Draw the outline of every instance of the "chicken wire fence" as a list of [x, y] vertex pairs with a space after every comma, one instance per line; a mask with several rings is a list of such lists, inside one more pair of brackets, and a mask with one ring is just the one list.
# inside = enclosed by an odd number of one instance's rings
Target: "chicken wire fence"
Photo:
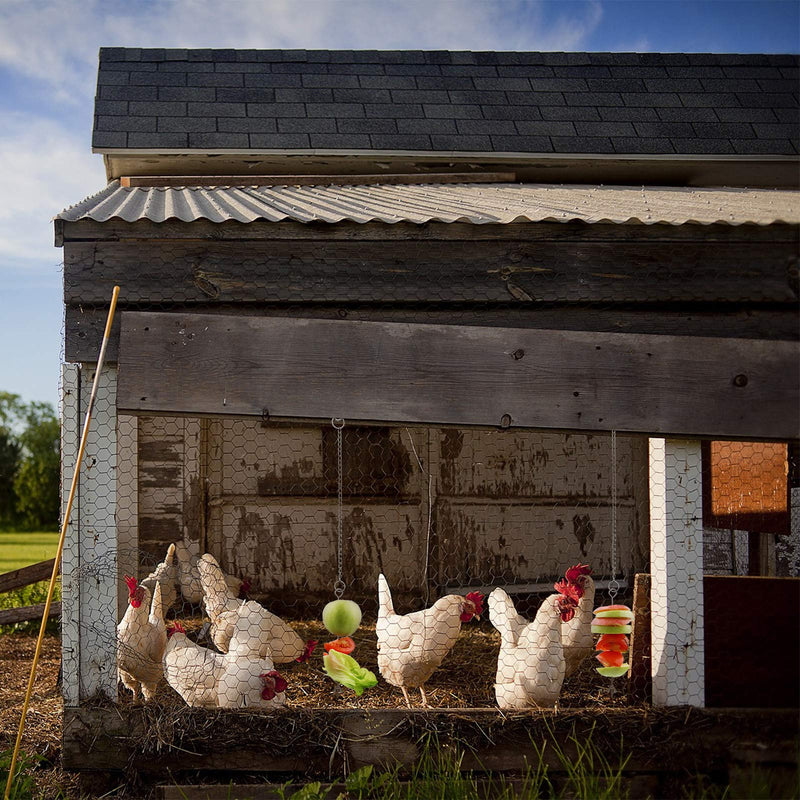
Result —
[[[428, 706], [435, 707], [581, 707], [638, 703], [650, 697], [649, 631], [639, 627], [640, 669], [628, 675], [631, 622], [624, 609], [594, 619], [597, 607], [619, 604], [634, 608], [634, 577], [650, 572], [650, 483], [653, 478], [648, 439], [642, 436], [426, 426], [360, 425], [346, 420], [314, 424], [259, 419], [119, 415], [116, 421], [116, 478], [87, 469], [99, 515], [112, 515], [117, 533], [116, 547], [83, 559], [71, 577], [97, 596], [80, 613], [82, 636], [116, 660], [122, 687], [119, 702], [148, 701], [223, 708]], [[705, 570], [738, 574], [754, 571], [735, 544], [742, 534], [708, 527], [703, 532]], [[674, 496], [677, 505], [700, 508], [700, 484]], [[99, 618], [116, 610], [121, 623], [114, 638]], [[735, 466], [728, 452], [728, 475], [758, 461], [752, 451]], [[727, 497], [728, 522], [748, 517], [736, 516], [733, 489]], [[688, 608], [696, 601], [696, 585], [680, 596]], [[357, 605], [361, 619], [351, 605], [327, 606], [339, 596]], [[738, 502], [743, 513], [753, 504], [743, 490]], [[782, 556], [772, 547], [773, 571]], [[729, 562], [719, 555], [730, 542]]]
[[[592, 611], [606, 605], [634, 606], [635, 577], [651, 573], [651, 488], [657, 476], [646, 436], [496, 428], [357, 423], [342, 408], [343, 425], [236, 416], [166, 416], [117, 414], [114, 382], [98, 399], [100, 426], [80, 485], [80, 537], [93, 546], [65, 551], [65, 577], [81, 586], [80, 609], [65, 581], [65, 614], [81, 652], [64, 647], [65, 672], [114, 660], [122, 680], [121, 703], [139, 696], [203, 706], [394, 707], [408, 702], [436, 707], [523, 707], [641, 702], [649, 697], [651, 643], [641, 622], [631, 641], [627, 617], [612, 617], [605, 649], [597, 652]], [[319, 221], [293, 239], [225, 227], [184, 240], [183, 224], [172, 221], [183, 233], [139, 239], [135, 222], [128, 236], [65, 241], [66, 358], [85, 362], [102, 327], [111, 286], [121, 284], [121, 312], [168, 312], [178, 319], [203, 314], [587, 331], [678, 332], [689, 337], [726, 336], [731, 330], [719, 320], [730, 313], [741, 337], [793, 339], [797, 322], [793, 314], [738, 313], [750, 304], [787, 302], [774, 277], [781, 250], [749, 240], [707, 241], [677, 226], [659, 240], [615, 230], [596, 240], [567, 222], [556, 233], [501, 235], [494, 226], [462, 225], [453, 231], [358, 240], [362, 232], [325, 232]], [[767, 459], [785, 492], [789, 451], [784, 443], [778, 468], [763, 450], [704, 454], [732, 481], [714, 516], [689, 520], [698, 531], [693, 566], [714, 574], [798, 574], [798, 535], [756, 526], [748, 469]], [[667, 514], [707, 507], [699, 481], [669, 486]], [[80, 414], [65, 414], [65, 481], [77, 445]], [[346, 606], [334, 621], [322, 614], [339, 589], [364, 615], [357, 626]], [[698, 586], [669, 587], [678, 615], [698, 604]], [[286, 187], [279, 192], [288, 204], [315, 204], [307, 189]], [[596, 672], [635, 662], [629, 646], [642, 648], [637, 669], [615, 678]], [[113, 455], [102, 451], [105, 440], [117, 442]], [[107, 615], [121, 622], [115, 636]], [[154, 203], [168, 196], [154, 188]]]

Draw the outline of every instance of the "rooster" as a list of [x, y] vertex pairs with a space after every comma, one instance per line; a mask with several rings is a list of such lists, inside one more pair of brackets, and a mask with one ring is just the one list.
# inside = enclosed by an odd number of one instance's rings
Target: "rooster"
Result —
[[[200, 547], [198, 542], [189, 540], [188, 542], [175, 542], [175, 552], [177, 556], [178, 578], [182, 597], [187, 602], [193, 605], [199, 605], [203, 599], [203, 589], [198, 566], [200, 559]], [[224, 579], [229, 589], [235, 596], [245, 594], [249, 589], [249, 582], [245, 579], [241, 579], [225, 573]]]
[[232, 592], [218, 563], [209, 553], [199, 559], [198, 566], [204, 597], [204, 605], [211, 622], [211, 637], [216, 647], [223, 652], [227, 652], [238, 621], [243, 617], [248, 621], [241, 634], [250, 637], [259, 652], [266, 655], [268, 648], [275, 663], [285, 663], [300, 659], [305, 660], [311, 653], [301, 638], [287, 623], [254, 601], [243, 602]]
[[177, 579], [177, 571], [175, 563], [175, 544], [170, 544], [165, 557], [147, 577], [141, 581], [140, 585], [144, 586], [153, 594], [157, 582], [161, 588], [163, 609], [169, 609], [175, 604], [177, 597], [176, 585]]
[[286, 681], [274, 668], [274, 664], [269, 656], [263, 657], [248, 644], [246, 621], [244, 627], [237, 624], [228, 654], [220, 655], [189, 640], [180, 624], [176, 623], [170, 631], [170, 637], [164, 655], [164, 674], [170, 686], [178, 692], [188, 705], [195, 707], [217, 708], [276, 708], [285, 704]]
[[516, 611], [513, 601], [503, 589], [497, 588], [490, 594], [488, 603], [491, 623], [502, 635], [496, 676], [495, 691], [498, 706], [503, 709], [522, 709], [534, 707], [552, 707], [557, 703], [566, 670], [561, 627], [574, 616], [578, 600], [576, 588], [570, 586], [565, 593], [552, 594], [543, 601], [533, 621], [524, 625], [524, 619]]
[[575, 595], [578, 600], [578, 605], [574, 617], [562, 626], [562, 641], [566, 663], [566, 677], [570, 677], [575, 672], [582, 661], [594, 652], [594, 636], [591, 632], [595, 594], [595, 587], [590, 568], [579, 563], [566, 571], [565, 579], [554, 586], [560, 593], [565, 583], [575, 588]]
[[146, 701], [152, 700], [162, 676], [162, 661], [167, 639], [166, 628], [163, 615], [161, 584], [156, 582], [152, 597], [149, 589], [139, 584], [134, 577], [124, 576], [129, 592], [129, 606], [117, 629], [118, 652], [117, 657], [118, 675], [124, 686], [133, 692], [136, 702], [140, 687]]
[[457, 640], [462, 623], [479, 617], [483, 610], [483, 596], [474, 591], [464, 596], [448, 595], [437, 600], [431, 608], [404, 615], [398, 615], [394, 611], [391, 593], [384, 575], [380, 574], [378, 580], [379, 613], [376, 628], [378, 643], [378, 666], [382, 676], [388, 683], [401, 688], [407, 705], [411, 705], [407, 688], [419, 687], [423, 705], [429, 707], [424, 688], [425, 683], [440, 665]]

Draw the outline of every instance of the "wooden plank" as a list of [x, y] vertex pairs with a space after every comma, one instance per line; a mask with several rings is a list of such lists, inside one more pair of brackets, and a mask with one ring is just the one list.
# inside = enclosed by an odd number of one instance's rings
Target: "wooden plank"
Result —
[[192, 186], [213, 187], [292, 186], [309, 185], [332, 186], [357, 185], [407, 185], [430, 184], [497, 183], [510, 183], [515, 181], [515, 172], [468, 172], [462, 173], [373, 174], [355, 175], [256, 175], [138, 176], [122, 176], [119, 183], [123, 187], [183, 187]]
[[145, 219], [130, 223], [116, 218], [101, 222], [86, 219], [73, 222], [55, 221], [57, 247], [72, 241], [106, 241], [159, 239], [226, 240], [248, 241], [257, 240], [324, 240], [393, 241], [430, 239], [454, 241], [515, 240], [525, 241], [560, 240], [575, 241], [656, 241], [664, 243], [685, 241], [756, 242], [797, 242], [800, 237], [800, 227], [781, 223], [764, 226], [731, 226], [726, 224], [696, 225], [583, 223], [585, 222], [484, 224], [427, 222], [423, 224], [405, 223], [358, 223], [343, 221], [335, 224], [286, 221], [278, 223], [259, 220], [249, 223], [230, 221], [219, 223], [203, 220], [188, 222], [173, 219], [158, 223]]
[[622, 431], [736, 438], [787, 439], [797, 434], [800, 410], [797, 364], [800, 348], [796, 343], [722, 339], [362, 322], [123, 312], [119, 409], [141, 413], [261, 415], [266, 408], [272, 417], [324, 419], [339, 416], [358, 421]]
[[639, 573], [635, 575], [633, 598], [634, 623], [630, 640], [628, 695], [629, 702], [634, 705], [652, 702], [651, 653], [651, 614], [650, 597], [651, 575], [644, 573]]
[[[662, 335], [701, 336], [792, 341], [800, 339], [800, 314], [796, 303], [776, 304], [761, 307], [735, 306], [728, 304], [706, 304], [702, 307], [686, 307], [647, 303], [636, 305], [612, 304], [594, 308], [583, 305], [518, 303], [514, 306], [499, 304], [494, 308], [469, 308], [447, 305], [406, 308], [374, 304], [368, 306], [298, 304], [221, 304], [203, 308], [204, 313], [333, 319], [441, 324], [468, 324], [481, 326], [639, 333]], [[106, 309], [80, 305], [69, 305], [66, 309], [65, 336], [65, 359], [70, 362], [84, 362], [95, 357], [100, 347], [107, 316]], [[116, 316], [106, 356], [107, 363], [115, 363], [118, 357], [120, 316]], [[197, 310], [194, 305], [176, 303], [169, 308], [171, 312], [179, 314]], [[119, 310], [138, 310], [136, 306], [122, 301]]]
[[[63, 765], [68, 770], [129, 769], [154, 775], [174, 775], [195, 770], [254, 773], [291, 772], [334, 779], [348, 769], [391, 761], [410, 768], [417, 761], [420, 732], [438, 732], [443, 742], [457, 732], [463, 747], [462, 769], [524, 773], [526, 764], [539, 764], [533, 745], [555, 736], [564, 743], [571, 734], [585, 736], [596, 726], [595, 742], [606, 743], [610, 752], [619, 747], [620, 735], [625, 735], [626, 772], [671, 770], [692, 771], [729, 756], [731, 746], [757, 747], [791, 740], [797, 733], [797, 711], [785, 710], [724, 712], [701, 709], [649, 710], [643, 723], [641, 709], [563, 709], [557, 714], [537, 711], [509, 713], [491, 709], [424, 709], [348, 710], [318, 709], [311, 714], [289, 708], [276, 714], [248, 714], [185, 709], [175, 711], [178, 735], [169, 727], [156, 733], [158, 709], [84, 706], [64, 708]], [[244, 741], [207, 735], [211, 725], [216, 730], [249, 730], [252, 736]], [[556, 770], [563, 769], [551, 748], [545, 750], [545, 762]], [[631, 740], [630, 729], [641, 731]]]
[[787, 273], [798, 261], [795, 243], [711, 242], [675, 242], [671, 247], [639, 241], [601, 242], [406, 241], [400, 247], [396, 242], [328, 241], [322, 249], [317, 242], [283, 241], [251, 242], [244, 248], [236, 241], [158, 241], [69, 243], [64, 250], [64, 288], [66, 304], [103, 304], [115, 285], [120, 285], [126, 303], [187, 302], [199, 303], [318, 302], [547, 302], [635, 302], [796, 303], [797, 291]]
[[[43, 614], [45, 609], [45, 604], [37, 604], [28, 606], [13, 608], [12, 609], [0, 610], [0, 625], [6, 625], [35, 620], [41, 620]], [[61, 602], [52, 602], [50, 608], [49, 617], [60, 617], [62, 608]]]
[[26, 586], [36, 582], [50, 579], [55, 559], [51, 559], [1, 574], [0, 575], [0, 593]]

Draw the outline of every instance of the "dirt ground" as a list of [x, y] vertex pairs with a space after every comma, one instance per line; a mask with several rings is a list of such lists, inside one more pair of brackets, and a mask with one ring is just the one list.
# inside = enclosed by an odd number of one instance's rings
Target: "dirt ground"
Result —
[[[77, 776], [61, 770], [61, 746], [62, 704], [58, 682], [60, 659], [60, 645], [57, 635], [48, 635], [45, 639], [22, 743], [22, 753], [40, 758], [33, 772], [38, 794], [41, 798], [87, 798], [92, 795], [81, 794]], [[493, 684], [500, 635], [487, 623], [465, 625], [456, 645], [427, 686], [431, 706], [441, 708], [494, 707]], [[402, 692], [382, 681], [359, 698], [335, 684], [322, 671], [321, 644], [309, 663], [288, 665], [280, 667], [289, 682], [288, 700], [294, 707], [383, 708], [404, 707]], [[0, 636], [0, 752], [13, 748], [37, 637], [27, 634], [15, 633]], [[596, 674], [591, 658], [587, 660], [577, 674], [566, 682], [562, 694], [562, 708], [624, 706], [626, 699], [623, 694], [611, 695], [609, 682]], [[355, 636], [357, 647], [353, 654], [362, 665], [377, 672], [374, 626], [364, 625]], [[330, 638], [318, 621], [305, 621], [295, 626], [302, 637], [323, 642]], [[183, 701], [164, 684], [157, 701], [165, 706], [182, 705]], [[196, 634], [203, 622], [199, 619], [182, 620], [190, 634]], [[131, 695], [120, 688], [120, 703], [131, 704]], [[412, 692], [412, 702], [419, 703], [419, 693]]]
[[[43, 798], [79, 797], [78, 778], [61, 770], [61, 749], [62, 703], [58, 681], [61, 651], [59, 637], [48, 634], [44, 640], [21, 746], [23, 757], [39, 756], [40, 760], [33, 773], [39, 795]], [[0, 752], [13, 749], [16, 738], [36, 642], [36, 636], [16, 633], [0, 635]]]

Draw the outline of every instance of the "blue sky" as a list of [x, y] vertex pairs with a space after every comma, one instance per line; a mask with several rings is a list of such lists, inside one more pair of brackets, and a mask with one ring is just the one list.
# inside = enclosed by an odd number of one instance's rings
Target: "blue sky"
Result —
[[794, 0], [714, 0], [702, 2], [675, 0], [389, 0], [143, 0], [0, 0], [0, 215], [0, 390], [15, 392], [27, 400], [45, 400], [57, 405], [61, 339], [61, 251], [53, 247], [52, 215], [103, 187], [105, 179], [101, 156], [91, 154], [90, 141], [97, 54], [99, 46], [417, 49], [645, 51], [682, 52], [797, 52], [800, 47], [800, 4]]

